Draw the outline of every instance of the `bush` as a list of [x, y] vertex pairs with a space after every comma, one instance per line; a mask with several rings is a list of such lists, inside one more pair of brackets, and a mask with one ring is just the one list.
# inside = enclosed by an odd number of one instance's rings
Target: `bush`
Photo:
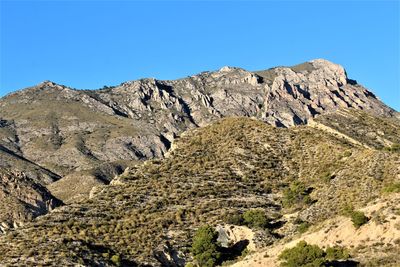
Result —
[[281, 261], [282, 259], [281, 266], [286, 267], [299, 267], [297, 266], [311, 267], [330, 266], [330, 261], [343, 260], [347, 260], [350, 256], [348, 252], [345, 248], [337, 246], [333, 247], [328, 247], [325, 251], [316, 245], [312, 245], [308, 244], [304, 241], [300, 241], [296, 246], [292, 248], [286, 249], [278, 256]]
[[343, 212], [343, 214], [346, 216], [350, 217], [352, 222], [353, 222], [354, 227], [358, 228], [369, 221], [369, 219], [363, 212], [359, 211], [355, 211], [353, 206], [348, 204], [344, 207]]
[[245, 225], [251, 228], [263, 228], [261, 229], [267, 228], [268, 224], [268, 219], [263, 209], [252, 209], [246, 211], [242, 214], [235, 214], [228, 217], [227, 220], [228, 223], [236, 225]]
[[297, 229], [301, 234], [306, 232], [310, 226], [311, 225], [307, 222], [303, 222], [299, 224], [297, 228]]
[[325, 261], [325, 253], [322, 249], [315, 245], [309, 245], [304, 241], [300, 241], [296, 246], [292, 248], [286, 249], [279, 255], [279, 259], [282, 260], [281, 266], [288, 267], [296, 267], [300, 266], [309, 267], [319, 267], [323, 265]]
[[361, 227], [363, 225], [369, 221], [369, 219], [363, 212], [359, 211], [354, 211], [352, 212], [351, 212], [350, 216], [354, 226], [357, 228]]
[[299, 218], [296, 218], [293, 223], [297, 225], [297, 231], [302, 234], [303, 233], [305, 233], [311, 225], [310, 224], [310, 223]]
[[332, 247], [328, 247], [326, 250], [326, 257], [325, 255], [326, 260], [332, 261], [340, 259], [346, 260], [350, 258], [350, 256], [347, 249], [344, 248], [339, 246], [336, 246]]
[[191, 251], [194, 257], [194, 258], [201, 267], [212, 267], [216, 265], [219, 261], [221, 257], [219, 250], [219, 245], [217, 241], [218, 236], [218, 232], [213, 229], [213, 227], [207, 225], [199, 228], [195, 234], [192, 245]]
[[254, 210], [249, 210], [244, 213], [243, 216], [243, 220], [246, 225], [250, 227], [261, 228], [266, 228], [268, 224], [268, 221], [266, 215], [264, 211], [260, 209], [252, 209]]
[[289, 186], [289, 187], [284, 190], [283, 195], [283, 206], [289, 208], [293, 207], [294, 206], [301, 206], [305, 204], [310, 204], [312, 201], [309, 195], [309, 191], [310, 191], [302, 182], [298, 181], [293, 181]]
[[244, 225], [244, 221], [243, 216], [242, 214], [236, 214], [228, 216], [227, 221], [227, 223], [235, 225]]

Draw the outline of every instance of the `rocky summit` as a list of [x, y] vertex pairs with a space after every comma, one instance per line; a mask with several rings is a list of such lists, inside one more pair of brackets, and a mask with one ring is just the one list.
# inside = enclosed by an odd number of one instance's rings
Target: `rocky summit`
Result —
[[[278, 67], [261, 71], [250, 71], [230, 66], [176, 80], [142, 79], [96, 90], [78, 90], [48, 81], [10, 94], [0, 99], [0, 193], [2, 214], [0, 218], [0, 263], [9, 266], [43, 265], [51, 266], [211, 266], [223, 264], [241, 266], [286, 266], [280, 253], [295, 246], [294, 241], [305, 241], [323, 247], [321, 264], [363, 264], [369, 266], [395, 266], [400, 263], [398, 255], [400, 218], [397, 198], [400, 191], [400, 114], [382, 102], [370, 91], [348, 77], [343, 67], [321, 58], [291, 67]], [[196, 253], [197, 232], [205, 226], [216, 230], [219, 242], [213, 245], [219, 252], [206, 261]], [[372, 235], [373, 230], [382, 231], [382, 239]], [[334, 230], [340, 226], [344, 232]]]

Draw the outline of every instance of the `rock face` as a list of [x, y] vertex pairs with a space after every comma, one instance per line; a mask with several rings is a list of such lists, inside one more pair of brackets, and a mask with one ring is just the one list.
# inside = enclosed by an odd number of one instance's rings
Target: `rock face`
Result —
[[21, 225], [26, 221], [41, 215], [45, 214], [49, 211], [62, 204], [62, 202], [51, 195], [45, 187], [35, 182], [23, 173], [17, 172], [10, 172], [0, 168], [0, 199], [1, 203], [0, 210], [0, 232], [3, 233], [7, 231], [7, 229], [17, 227]]
[[86, 170], [105, 162], [114, 162], [162, 157], [169, 148], [173, 139], [187, 129], [205, 125], [219, 118], [231, 116], [242, 116], [255, 117], [273, 125], [288, 127], [299, 124], [304, 124], [317, 115], [335, 110], [342, 107], [363, 110], [379, 116], [395, 116], [396, 112], [382, 103], [374, 94], [347, 77], [343, 67], [325, 60], [318, 59], [292, 67], [279, 67], [263, 71], [251, 72], [238, 68], [224, 67], [214, 72], [205, 72], [182, 79], [171, 81], [162, 81], [154, 79], [145, 79], [123, 83], [119, 86], [92, 91], [76, 90], [47, 81], [33, 87], [8, 95], [0, 100], [0, 131], [8, 133], [1, 136], [0, 145], [7, 147], [11, 151], [52, 171], [58, 175], [64, 176], [74, 171]]
[[[265, 112], [263, 117], [267, 121], [278, 125], [289, 126], [306, 123], [311, 118], [328, 111], [333, 111], [339, 108], [352, 108], [371, 112], [375, 115], [385, 116], [396, 114], [391, 109], [385, 106], [377, 99], [375, 95], [363, 87], [357, 84], [356, 81], [348, 79], [344, 68], [339, 65], [328, 62], [329, 61], [318, 59], [290, 68], [277, 68], [270, 71], [274, 77], [272, 84], [268, 87], [265, 99]], [[260, 75], [265, 75], [265, 72], [259, 72]], [[270, 73], [267, 77], [271, 77]]]

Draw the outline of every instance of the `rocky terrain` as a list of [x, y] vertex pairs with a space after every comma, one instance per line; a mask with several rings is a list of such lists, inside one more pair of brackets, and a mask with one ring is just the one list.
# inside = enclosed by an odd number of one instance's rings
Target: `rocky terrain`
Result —
[[[400, 114], [384, 104], [370, 91], [348, 78], [344, 67], [321, 59], [290, 67], [279, 67], [263, 71], [250, 72], [239, 68], [224, 67], [217, 71], [204, 73], [173, 81], [143, 79], [97, 90], [78, 90], [46, 81], [36, 86], [12, 93], [0, 99], [0, 163], [2, 211], [0, 218], [0, 263], [12, 266], [39, 264], [53, 266], [110, 266], [114, 265], [135, 266], [182, 266], [194, 260], [190, 248], [193, 236], [198, 227], [209, 224], [218, 229], [221, 241], [227, 247], [236, 242], [247, 242], [248, 257], [231, 256], [226, 262], [241, 264], [254, 263], [278, 265], [277, 250], [292, 246], [291, 240], [312, 240], [306, 237], [327, 231], [330, 218], [353, 234], [359, 234], [358, 229], [348, 229], [343, 220], [343, 210], [350, 205], [358, 210], [375, 201], [384, 201], [391, 208], [385, 212], [392, 222], [384, 227], [397, 234], [399, 206], [391, 199], [400, 187]], [[367, 249], [351, 246], [352, 240], [338, 237], [324, 245], [343, 242], [357, 262], [395, 266], [400, 260], [396, 254], [400, 241], [394, 238], [381, 241], [382, 246], [365, 240]], [[235, 219], [246, 211], [261, 210], [267, 215], [269, 224], [264, 229], [242, 225]], [[321, 237], [314, 242], [322, 246], [325, 240]], [[306, 233], [299, 226], [311, 226]]]
[[0, 169], [0, 198], [1, 202], [0, 209], [0, 219], [1, 223], [0, 228], [0, 233], [4, 233], [10, 228], [17, 227], [27, 221], [40, 215], [43, 215], [62, 204], [62, 202], [50, 194], [50, 192], [42, 185], [34, 181], [21, 172], [15, 172]]
[[[164, 159], [147, 161], [143, 164], [134, 164], [112, 181], [111, 185], [98, 187], [91, 195], [90, 199], [60, 208], [0, 237], [1, 261], [11, 265], [40, 263], [41, 264], [71, 266], [76, 264], [113, 266], [116, 256], [122, 265], [183, 266], [183, 262], [191, 261], [190, 247], [191, 239], [196, 228], [204, 224], [219, 225], [231, 225], [235, 216], [248, 210], [261, 209], [267, 214], [271, 224], [265, 229], [249, 229], [253, 248], [257, 251], [267, 250], [269, 246], [295, 237], [298, 233], [298, 222], [306, 222], [316, 228], [335, 216], [340, 216], [343, 208], [350, 204], [358, 209], [381, 197], [384, 191], [400, 181], [400, 156], [399, 152], [372, 149], [356, 144], [341, 136], [307, 126], [292, 127], [288, 129], [272, 127], [258, 120], [243, 117], [224, 119], [205, 127], [188, 131], [176, 140], [173, 147]], [[370, 250], [357, 250], [349, 247], [355, 260], [363, 262]], [[374, 243], [376, 253], [367, 256], [379, 260], [379, 255], [387, 253], [384, 244], [380, 247]], [[393, 211], [394, 220], [398, 220], [397, 202], [391, 202], [390, 207]], [[394, 264], [400, 260], [396, 257], [385, 257], [385, 263]], [[392, 250], [397, 251], [399, 243], [391, 240]]]

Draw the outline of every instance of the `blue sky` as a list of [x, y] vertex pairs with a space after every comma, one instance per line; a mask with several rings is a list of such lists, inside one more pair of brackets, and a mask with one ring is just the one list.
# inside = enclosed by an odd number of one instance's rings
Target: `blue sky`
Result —
[[400, 111], [399, 1], [307, 1], [255, 1], [179, 1], [175, 2], [161, 1], [12, 1], [0, 0], [0, 52], [0, 96], [12, 91], [33, 85], [45, 80], [50, 80], [73, 87], [92, 89], [145, 77], [155, 77], [159, 79], [173, 79], [183, 77], [206, 70], [214, 70], [226, 65], [237, 66], [250, 70], [266, 69], [278, 65], [292, 65], [316, 58], [324, 58], [343, 65], [350, 77], [372, 90], [385, 102]]

